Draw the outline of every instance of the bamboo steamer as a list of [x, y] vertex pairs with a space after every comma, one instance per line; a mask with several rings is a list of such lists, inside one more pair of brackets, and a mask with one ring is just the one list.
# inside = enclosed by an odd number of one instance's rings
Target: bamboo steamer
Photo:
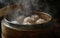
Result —
[[[53, 26], [54, 22], [52, 18], [49, 22], [43, 24], [39, 24], [29, 25], [23, 25], [13, 24], [7, 21], [6, 17], [2, 22], [1, 24], [2, 26], [1, 25], [2, 29], [2, 36], [4, 36], [4, 38], [48, 38], [46, 37], [51, 38], [53, 38], [51, 33], [53, 29]], [[48, 18], [49, 20], [50, 15], [46, 13], [42, 13], [41, 16], [47, 19]]]

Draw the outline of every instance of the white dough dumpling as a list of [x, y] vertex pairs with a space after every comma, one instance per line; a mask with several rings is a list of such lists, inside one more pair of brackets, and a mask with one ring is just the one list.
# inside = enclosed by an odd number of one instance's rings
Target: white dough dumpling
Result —
[[19, 24], [19, 22], [15, 21], [11, 21], [11, 23], [15, 24]]
[[30, 17], [26, 17], [23, 22], [24, 23], [28, 23], [26, 22], [31, 23], [33, 24], [35, 20], [34, 19]]
[[36, 22], [36, 24], [41, 24], [46, 22], [46, 20], [40, 18], [40, 20], [39, 18]]
[[39, 19], [39, 16], [37, 15], [33, 15], [30, 17], [35, 19], [35, 20]]
[[31, 25], [31, 23], [27, 22], [22, 24], [26, 25]]

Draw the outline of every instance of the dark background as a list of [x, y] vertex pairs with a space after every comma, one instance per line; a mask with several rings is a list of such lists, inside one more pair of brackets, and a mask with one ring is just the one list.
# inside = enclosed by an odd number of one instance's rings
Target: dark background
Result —
[[[54, 17], [59, 17], [60, 15], [59, 16], [60, 8], [60, 0], [41, 0], [44, 1], [48, 4], [49, 9], [51, 10]], [[8, 4], [8, 3], [12, 3], [12, 1], [10, 0], [0, 0], [0, 8], [2, 8]]]

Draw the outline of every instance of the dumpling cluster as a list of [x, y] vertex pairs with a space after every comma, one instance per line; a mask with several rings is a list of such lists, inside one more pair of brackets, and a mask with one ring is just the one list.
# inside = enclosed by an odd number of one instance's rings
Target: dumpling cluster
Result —
[[37, 15], [33, 15], [30, 17], [26, 17], [23, 22], [24, 25], [28, 25], [35, 24], [41, 24], [46, 22], [47, 21], [41, 18]]
[[47, 20], [43, 19], [37, 15], [33, 15], [29, 17], [21, 16], [18, 17], [18, 18], [11, 22], [11, 23], [18, 24], [30, 25], [35, 24], [41, 24], [47, 22], [45, 21]]

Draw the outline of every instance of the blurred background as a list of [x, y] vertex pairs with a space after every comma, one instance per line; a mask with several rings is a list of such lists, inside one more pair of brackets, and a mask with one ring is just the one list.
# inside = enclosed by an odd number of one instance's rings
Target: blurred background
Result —
[[[60, 0], [42, 0], [45, 1], [48, 6], [48, 8], [51, 10], [48, 10], [52, 12], [50, 13], [53, 17], [55, 21], [55, 23], [54, 28], [52, 34], [53, 32], [54, 37], [58, 38], [59, 36], [60, 38], [60, 13], [59, 15], [60, 11]], [[0, 11], [2, 9], [6, 6], [12, 2], [12, 0], [0, 0]], [[1, 27], [1, 22], [5, 15], [6, 14], [1, 11], [0, 12], [0, 29]], [[0, 31], [1, 33], [1, 29]]]

